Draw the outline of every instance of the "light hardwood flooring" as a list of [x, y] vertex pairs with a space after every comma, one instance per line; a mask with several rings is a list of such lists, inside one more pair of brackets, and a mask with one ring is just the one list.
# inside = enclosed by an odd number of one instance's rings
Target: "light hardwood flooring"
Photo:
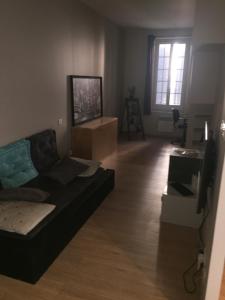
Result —
[[220, 300], [225, 300], [225, 269], [224, 267], [224, 271], [222, 283], [221, 287]]
[[116, 188], [107, 198], [60, 255], [36, 285], [31, 285], [5, 277], [0, 275], [0, 300], [79, 300], [179, 300], [198, 299], [197, 295], [189, 295], [184, 292], [182, 280], [182, 273], [191, 263], [195, 254], [196, 234], [194, 230], [169, 224], [160, 224], [161, 195], [167, 180], [169, 156], [172, 147], [169, 143], [159, 139], [150, 139], [144, 142], [125, 142], [119, 145], [117, 153], [104, 161], [104, 166], [116, 169]]

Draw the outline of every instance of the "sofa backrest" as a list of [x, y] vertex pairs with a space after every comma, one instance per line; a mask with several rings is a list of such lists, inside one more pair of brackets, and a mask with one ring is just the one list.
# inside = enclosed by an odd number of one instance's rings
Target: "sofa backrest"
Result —
[[28, 138], [26, 139], [30, 140], [31, 144], [31, 157], [34, 165], [38, 172], [40, 173], [44, 172], [50, 168], [59, 158], [58, 151], [57, 152], [56, 134], [54, 130], [50, 129], [49, 129], [42, 132], [35, 134]]

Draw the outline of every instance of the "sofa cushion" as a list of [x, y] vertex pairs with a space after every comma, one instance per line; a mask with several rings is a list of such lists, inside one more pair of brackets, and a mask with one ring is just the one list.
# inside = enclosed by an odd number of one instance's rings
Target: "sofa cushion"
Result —
[[68, 158], [64, 158], [63, 160], [57, 162], [49, 171], [44, 174], [45, 176], [58, 182], [61, 184], [65, 185], [71, 182], [80, 174], [85, 171], [89, 168], [88, 166], [82, 163], [72, 159]]
[[38, 188], [42, 190], [47, 191], [50, 195], [46, 202], [56, 205], [58, 209], [59, 207], [63, 207], [69, 203], [72, 202], [76, 203], [79, 207], [81, 203], [85, 202], [85, 198], [79, 199], [80, 195], [87, 192], [91, 192], [95, 187], [97, 185], [101, 183], [104, 178], [105, 174], [105, 169], [99, 168], [95, 175], [91, 177], [85, 178], [78, 177], [73, 181], [67, 185], [63, 185], [40, 174], [38, 177], [27, 183], [26, 183], [24, 187]]
[[28, 138], [29, 141], [30, 139], [31, 145], [31, 157], [34, 165], [40, 174], [41, 173], [46, 171], [54, 165], [59, 158], [59, 156], [57, 150], [56, 138], [56, 134], [54, 130], [49, 129], [42, 132], [35, 134]]
[[92, 160], [88, 160], [75, 157], [71, 157], [71, 159], [72, 159], [79, 162], [84, 164], [88, 166], [88, 169], [83, 172], [82, 173], [77, 176], [79, 177], [90, 177], [94, 176], [94, 175], [97, 171], [101, 165], [101, 162]]
[[17, 201], [23, 201], [38, 202], [42, 202], [46, 200], [50, 195], [49, 193], [42, 190], [36, 188], [20, 187], [19, 188], [7, 189], [0, 190], [0, 201], [6, 201], [10, 200]]
[[55, 209], [55, 205], [43, 203], [35, 203], [23, 201], [0, 201], [0, 229], [6, 231], [13, 232], [24, 235], [28, 234], [34, 227], [38, 224], [48, 215]]
[[0, 148], [0, 178], [1, 184], [3, 188], [11, 188], [18, 187], [26, 183], [37, 176], [38, 174], [36, 170], [33, 165], [30, 154], [30, 141], [23, 139], [11, 144], [5, 146]]

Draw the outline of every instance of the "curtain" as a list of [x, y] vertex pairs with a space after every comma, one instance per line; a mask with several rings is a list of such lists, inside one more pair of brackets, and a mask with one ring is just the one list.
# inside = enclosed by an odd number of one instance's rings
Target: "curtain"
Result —
[[155, 36], [151, 35], [149, 36], [148, 37], [147, 56], [147, 69], [145, 86], [144, 105], [144, 114], [146, 115], [150, 115], [151, 113], [151, 103], [152, 85], [152, 74], [153, 56], [153, 50], [155, 38]]

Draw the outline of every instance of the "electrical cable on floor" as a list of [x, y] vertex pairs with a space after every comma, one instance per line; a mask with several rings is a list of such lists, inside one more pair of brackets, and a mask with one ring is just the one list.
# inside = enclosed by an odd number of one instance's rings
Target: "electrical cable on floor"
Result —
[[204, 251], [205, 245], [203, 236], [203, 232], [204, 226], [209, 215], [209, 210], [207, 206], [205, 209], [205, 213], [203, 217], [203, 219], [199, 227], [198, 232], [200, 246], [199, 249], [200, 247], [199, 251]]
[[195, 260], [192, 264], [183, 274], [183, 278], [184, 288], [186, 292], [190, 294], [194, 294], [197, 290], [197, 278], [198, 274], [200, 274], [203, 268], [203, 264], [201, 265], [199, 269], [194, 272], [191, 277], [192, 286], [193, 286], [192, 288], [188, 287], [187, 281], [186, 277], [193, 268], [197, 266], [198, 262], [198, 261], [196, 258]]
[[183, 274], [183, 278], [184, 288], [186, 292], [190, 294], [194, 294], [197, 290], [197, 278], [198, 274], [200, 274], [202, 270], [204, 265], [202, 263], [200, 267], [200, 268], [193, 273], [191, 277], [191, 279], [193, 287], [191, 288], [189, 288], [187, 282], [187, 278], [186, 278], [192, 270], [193, 268], [197, 267], [198, 263], [198, 256], [201, 251], [204, 253], [205, 243], [204, 245], [203, 232], [204, 226], [209, 215], [209, 209], [206, 207], [204, 216], [203, 217], [202, 221], [199, 227], [198, 232], [200, 247], [199, 246], [198, 252], [194, 261], [191, 265]]
[[[197, 259], [195, 259], [193, 263], [191, 265], [183, 274], [183, 280], [184, 288], [187, 293], [192, 294], [196, 292], [197, 287], [194, 281], [192, 280], [193, 286], [195, 286], [191, 289], [188, 287], [186, 278], [189, 273], [193, 268], [197, 266]], [[193, 277], [191, 278], [193, 279]]]

